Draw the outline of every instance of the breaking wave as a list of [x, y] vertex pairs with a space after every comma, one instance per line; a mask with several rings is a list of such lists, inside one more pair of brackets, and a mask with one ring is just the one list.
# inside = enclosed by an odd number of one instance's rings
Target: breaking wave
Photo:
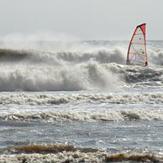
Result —
[[[0, 103], [2, 107], [1, 112], [0, 119], [3, 120], [31, 121], [39, 120], [48, 121], [129, 121], [150, 120], [148, 121], [155, 120], [163, 120], [163, 110], [158, 108], [159, 104], [161, 107], [163, 103], [163, 95], [160, 93], [154, 94], [135, 94], [134, 95], [130, 94], [115, 95], [109, 94], [111, 95], [97, 94], [84, 94], [66, 95], [62, 94], [60, 95], [30, 94], [15, 94], [10, 95], [6, 94], [0, 96]], [[78, 104], [78, 109], [76, 109], [74, 104]], [[138, 106], [143, 104], [143, 108], [139, 108]], [[152, 107], [156, 104], [157, 108]], [[18, 109], [13, 106], [18, 106]], [[21, 104], [23, 109], [21, 111]], [[113, 106], [110, 108], [106, 106]], [[28, 106], [27, 108], [24, 106]], [[61, 105], [58, 107], [56, 106]], [[132, 107], [133, 109], [129, 108]]]
[[90, 111], [67, 111], [63, 112], [57, 111], [50, 111], [42, 112], [44, 111], [34, 112], [23, 112], [17, 113], [1, 114], [0, 117], [1, 120], [5, 120], [24, 121], [35, 121], [37, 120], [49, 122], [62, 121], [86, 121], [90, 122], [97, 121], [117, 121], [115, 122], [124, 121], [139, 121], [143, 120], [144, 121], [163, 120], [163, 111], [161, 110], [156, 110], [140, 109], [130, 110], [106, 111], [106, 110], [101, 113], [101, 111], [97, 111], [93, 113], [92, 113], [91, 109]]
[[97, 61], [99, 63], [109, 63], [113, 62], [121, 64], [123, 64], [125, 63], [125, 59], [123, 56], [121, 49], [117, 48], [113, 49], [102, 48], [99, 48], [95, 49], [90, 49], [82, 51], [78, 50], [66, 51], [52, 51], [24, 50], [0, 49], [0, 58], [2, 63], [2, 61], [11, 62], [11, 61], [16, 62], [23, 61], [35, 63], [45, 63], [45, 64], [49, 63], [54, 65], [56, 64], [60, 65], [63, 64], [63, 61], [66, 65], [67, 61], [69, 63], [79, 64], [77, 63], [87, 62], [91, 60]]
[[105, 94], [101, 93], [103, 94], [98, 93], [92, 94], [87, 94], [82, 93], [78, 94], [77, 93], [73, 94], [68, 94], [66, 95], [63, 93], [55, 95], [56, 94], [32, 93], [20, 93], [10, 94], [6, 93], [0, 95], [0, 104], [3, 105], [13, 104], [16, 105], [30, 105], [35, 106], [40, 105], [45, 105], [49, 106], [65, 104], [67, 103], [70, 104], [75, 102], [76, 103], [92, 103], [97, 104], [99, 103], [116, 104], [163, 104], [163, 95], [162, 93], [158, 93], [154, 92], [156, 93], [152, 93], [132, 94]]
[[122, 83], [117, 81], [119, 81], [118, 76], [113, 74], [107, 67], [107, 65], [98, 65], [100, 64], [90, 62], [90, 63], [75, 65], [72, 66], [68, 65], [59, 66], [59, 67], [55, 66], [51, 66], [47, 65], [45, 68], [45, 66], [25, 65], [11, 65], [3, 66], [0, 71], [0, 91], [19, 91], [17, 90], [26, 91], [76, 91], [80, 90], [103, 89], [107, 89], [105, 90], [113, 89]]
[[0, 91], [15, 91], [19, 90], [26, 91], [76, 91], [80, 90], [101, 89], [106, 90], [115, 89], [122, 86], [125, 82], [130, 83], [153, 81], [160, 81], [161, 86], [163, 82], [162, 74], [163, 70], [161, 66], [158, 69], [158, 65], [162, 65], [161, 57], [163, 53], [161, 50], [149, 50], [149, 58], [152, 66], [149, 68], [140, 67], [136, 66], [125, 66], [126, 51], [126, 47], [117, 45], [111, 46], [110, 43], [103, 45], [95, 45], [91, 43], [87, 42], [63, 44], [57, 42], [55, 43], [47, 43], [48, 47], [42, 43], [40, 48], [30, 49], [17, 49], [11, 48], [7, 49], [1, 48], [0, 53]]

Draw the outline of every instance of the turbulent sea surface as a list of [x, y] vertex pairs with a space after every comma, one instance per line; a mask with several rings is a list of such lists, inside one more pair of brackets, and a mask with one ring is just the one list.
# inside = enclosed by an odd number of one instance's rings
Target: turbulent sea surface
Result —
[[[124, 41], [88, 41], [62, 42], [58, 41], [52, 42], [37, 41], [28, 43], [24, 42], [0, 42], [0, 146], [0, 160], [10, 162], [23, 162], [23, 158], [26, 162], [41, 162], [45, 161], [64, 162], [64, 161], [77, 162], [83, 161], [88, 162], [112, 162], [116, 161], [123, 162], [135, 161], [140, 162], [163, 162], [163, 41], [150, 41], [147, 43], [149, 67], [133, 66], [125, 65], [128, 42]], [[43, 157], [42, 153], [46, 154]]]

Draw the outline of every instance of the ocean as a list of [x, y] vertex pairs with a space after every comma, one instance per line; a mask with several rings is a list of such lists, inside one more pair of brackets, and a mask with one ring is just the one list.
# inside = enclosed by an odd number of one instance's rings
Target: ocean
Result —
[[[126, 65], [126, 57], [128, 45], [128, 41], [102, 41], [92, 40], [90, 41], [59, 41], [11, 42], [0, 41], [0, 146], [0, 160], [10, 162], [23, 162], [23, 158], [26, 162], [41, 162], [46, 161], [53, 162], [79, 162], [82, 160], [84, 162], [128, 162], [132, 161], [139, 162], [163, 162], [163, 41], [147, 41], [147, 49], [149, 66], [147, 67], [132, 65]], [[71, 146], [71, 151], [66, 149]]]

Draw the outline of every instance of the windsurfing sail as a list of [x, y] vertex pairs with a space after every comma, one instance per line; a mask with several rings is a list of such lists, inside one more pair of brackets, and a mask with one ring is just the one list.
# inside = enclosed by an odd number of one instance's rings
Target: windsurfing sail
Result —
[[129, 44], [127, 56], [127, 60], [126, 63], [128, 64], [147, 66], [148, 64], [146, 48], [146, 24], [144, 23], [142, 24], [137, 26], [135, 29]]

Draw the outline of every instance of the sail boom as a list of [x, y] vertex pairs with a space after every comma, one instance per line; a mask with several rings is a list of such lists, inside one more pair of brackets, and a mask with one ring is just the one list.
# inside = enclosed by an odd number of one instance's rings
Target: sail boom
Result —
[[131, 43], [131, 45], [134, 44], [140, 45], [144, 45], [144, 43], [134, 42], [135, 43]]

